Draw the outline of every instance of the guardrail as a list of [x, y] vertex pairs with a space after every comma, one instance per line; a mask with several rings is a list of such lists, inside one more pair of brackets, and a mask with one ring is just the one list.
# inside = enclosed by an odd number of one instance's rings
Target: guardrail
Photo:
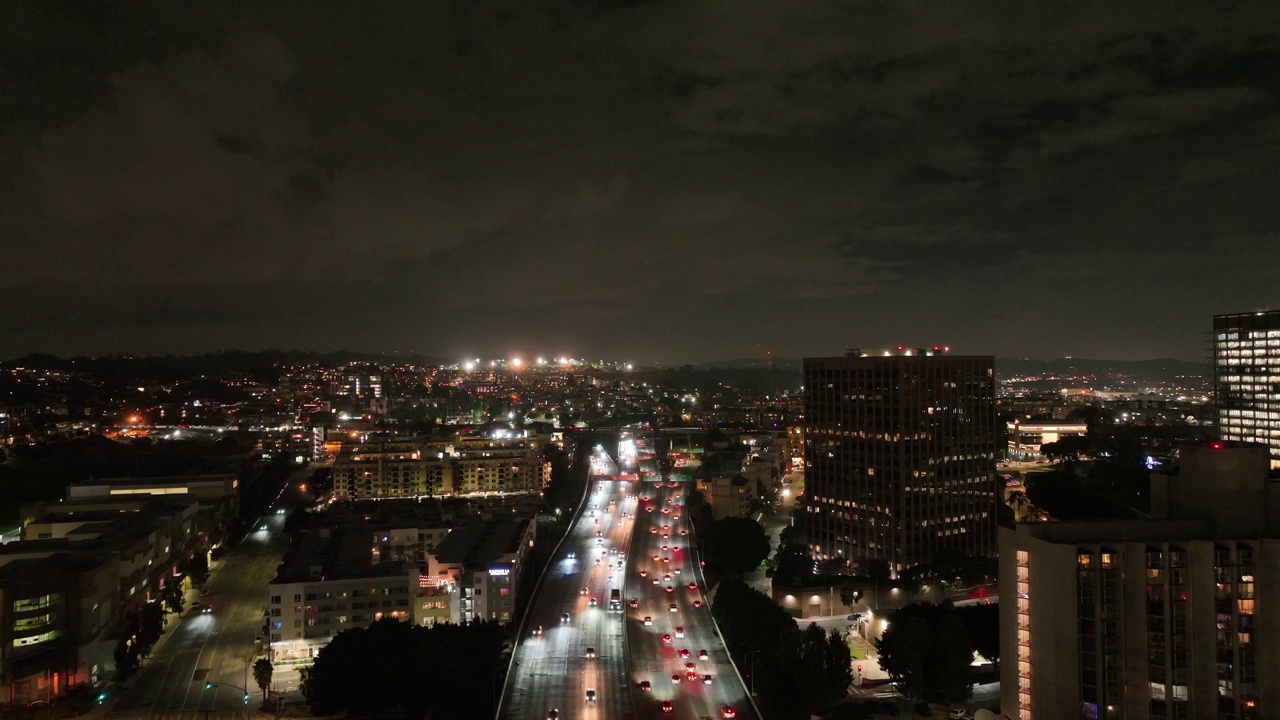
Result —
[[[729, 662], [739, 683], [743, 688], [747, 698], [756, 718], [763, 720], [763, 716], [756, 704], [755, 699], [750, 688], [746, 683], [729, 650], [728, 646], [711, 610], [711, 600], [708, 596], [708, 601], [704, 606], [707, 615], [710, 619], [717, 635], [725, 649]], [[700, 555], [694, 536], [693, 524], [690, 520], [688, 524], [690, 528], [689, 540], [688, 545], [694, 561], [694, 567], [701, 585], [706, 591], [710, 590], [706, 582], [700, 559]]]

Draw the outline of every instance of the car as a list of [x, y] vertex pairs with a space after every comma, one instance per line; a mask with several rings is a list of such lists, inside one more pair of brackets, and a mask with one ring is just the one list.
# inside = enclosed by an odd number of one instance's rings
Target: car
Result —
[[586, 587], [582, 587], [580, 590], [580, 595], [585, 596], [589, 594], [589, 589]]
[[571, 618], [569, 613], [562, 613], [560, 619], [561, 623], [566, 623], [570, 622]]
[[595, 566], [599, 566], [600, 565], [600, 561], [598, 557], [596, 560], [595, 558], [594, 564]]
[[661, 639], [662, 644], [671, 644], [672, 638], [670, 634], [664, 634]]
[[[681, 648], [678, 652], [679, 658], [691, 658], [691, 652], [686, 648]], [[678, 634], [677, 637], [681, 637]]]
[[690, 591], [697, 591], [698, 587], [696, 583], [691, 583], [686, 587]]
[[682, 529], [681, 528], [680, 533], [682, 536], [689, 534], [688, 533], [687, 529]]
[[281, 509], [277, 509], [276, 515], [283, 515], [287, 512], [284, 508], [279, 508]]
[[665, 556], [662, 558], [662, 562], [667, 563], [671, 561], [670, 557]]
[[601, 539], [597, 539], [597, 547], [602, 548], [603, 548], [603, 540]]
[[638, 571], [639, 577], [644, 578], [648, 576], [648, 571], [644, 569], [642, 569]]
[[673, 703], [669, 698], [661, 702], [660, 708], [663, 713], [673, 713]]
[[678, 673], [674, 673], [670, 676], [673, 684], [679, 684], [682, 680], [682, 676]]
[[677, 512], [672, 517], [672, 519], [677, 520], [681, 519], [681, 514]]
[[597, 654], [595, 648], [591, 647], [587, 647], [585, 651], [585, 658], [592, 659], [596, 658]]
[[656, 585], [660, 585], [661, 581], [657, 578], [656, 577], [652, 579], [652, 584]]
[[698, 656], [699, 660], [708, 660], [709, 656], [708, 652], [704, 649], [700, 649], [698, 652]]
[[664, 544], [664, 545], [660, 546], [663, 551], [667, 551], [670, 549], [669, 546]]
[[673, 499], [671, 498], [667, 498], [666, 503], [667, 504], [673, 504]]
[[676, 604], [672, 602], [669, 606], [669, 612], [674, 613], [678, 612], [678, 608]]
[[677, 545], [673, 545], [671, 550], [675, 553], [679, 553], [683, 550], [682, 549], [681, 547]]
[[650, 681], [646, 680], [639, 683], [639, 689], [642, 691], [650, 691], [652, 686]]
[[672, 578], [671, 575], [667, 574], [669, 575], [664, 575], [663, 580], [665, 582], [671, 582]]
[[731, 720], [736, 717], [736, 711], [731, 705], [725, 705], [721, 707], [721, 716], [726, 720]]
[[633, 598], [628, 601], [628, 606], [631, 608], [638, 608], [638, 599]]
[[970, 717], [966, 708], [958, 706], [950, 708], [948, 715], [948, 720], [965, 720]]
[[572, 551], [568, 552], [567, 556], [570, 560], [576, 558], [576, 552]]
[[677, 626], [675, 629], [675, 633], [677, 638], [683, 638], [685, 634], [685, 629], [681, 626]]
[[612, 555], [616, 555], [617, 553], [617, 549], [612, 547], [610, 548], [609, 549], [609, 554]]
[[534, 637], [541, 637], [543, 633], [543, 629], [542, 626], [538, 626], [538, 627], [534, 629], [533, 634]]
[[594, 525], [598, 526], [599, 524], [599, 518], [597, 518], [593, 521]]
[[695, 600], [693, 603], [693, 607], [696, 609], [700, 609], [703, 605], [702, 601], [700, 600]]
[[663, 531], [665, 531], [669, 532], [671, 528], [670, 529], [670, 525], [664, 524], [662, 528]]
[[678, 487], [678, 482], [674, 481], [672, 481], [669, 486], [674, 489]]
[[201, 607], [201, 614], [209, 614], [213, 612], [214, 608], [212, 604], [206, 604]]
[[686, 679], [691, 682], [699, 682], [700, 678], [696, 671], [690, 670], [685, 675]]
[[643, 619], [643, 624], [646, 626], [653, 626], [653, 621], [651, 616], [645, 616]]
[[597, 607], [598, 605], [598, 600], [594, 596], [589, 599], [589, 607]]
[[588, 689], [585, 694], [585, 699], [587, 703], [594, 703], [596, 700], [596, 691], [593, 689]]
[[667, 585], [665, 589], [666, 589], [666, 592], [671, 593], [675, 592], [674, 591], [674, 587], [670, 585]]
[[652, 556], [652, 558], [654, 562], [658, 562], [660, 561], [662, 556], [657, 554], [656, 554]]
[[614, 582], [615, 578], [613, 575], [609, 575], [607, 579], [607, 583], [611, 584]]
[[677, 567], [673, 569], [673, 573], [676, 575], [681, 575], [682, 573], [681, 568]]
[[666, 515], [671, 515], [671, 509], [669, 508], [663, 508], [663, 514]]
[[602, 531], [597, 531], [596, 533], [596, 537], [599, 538], [603, 538]]
[[547, 718], [549, 720], [557, 720], [561, 717], [558, 709], [554, 708], [548, 711]]
[[656, 534], [658, 531], [659, 530], [655, 527], [651, 527], [650, 530], [651, 534]]
[[654, 507], [651, 505], [649, 505], [645, 508], [647, 512], [651, 513], [654, 511]]
[[[670, 534], [666, 532], [662, 533], [662, 539], [668, 539], [670, 538]], [[666, 549], [665, 546], [664, 549]]]

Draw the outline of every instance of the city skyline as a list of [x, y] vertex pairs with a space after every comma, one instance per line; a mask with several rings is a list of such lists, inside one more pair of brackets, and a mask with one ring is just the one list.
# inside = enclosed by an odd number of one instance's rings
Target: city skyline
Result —
[[1280, 217], [1272, 197], [1280, 133], [1280, 6], [1263, 2], [1172, 8], [1113, 4], [1097, 8], [1007, 2], [981, 6], [784, 4], [747, 10], [734, 3], [686, 5], [655, 3], [366, 7], [293, 2], [189, 8], [99, 2], [71, 9], [48, 3], [7, 5], [0, 17], [7, 62], [0, 141], [0, 281], [9, 311], [0, 315], [0, 354], [195, 353], [230, 347], [378, 348], [458, 357], [504, 355], [529, 347], [655, 362], [830, 354], [853, 342], [890, 345], [914, 337], [1011, 357], [1202, 358], [1210, 315], [1277, 306], [1269, 270], [1280, 258]]

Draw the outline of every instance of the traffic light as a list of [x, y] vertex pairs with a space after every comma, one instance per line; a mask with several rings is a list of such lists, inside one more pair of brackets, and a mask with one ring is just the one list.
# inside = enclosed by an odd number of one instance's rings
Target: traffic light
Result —
[[103, 692], [97, 696], [97, 703], [102, 705], [107, 697], [107, 693]]
[[246, 691], [243, 696], [243, 700], [244, 704], [248, 703], [250, 698], [250, 694]]
[[210, 682], [212, 681], [207, 681], [205, 685], [205, 689], [210, 689], [214, 687], [214, 683]]

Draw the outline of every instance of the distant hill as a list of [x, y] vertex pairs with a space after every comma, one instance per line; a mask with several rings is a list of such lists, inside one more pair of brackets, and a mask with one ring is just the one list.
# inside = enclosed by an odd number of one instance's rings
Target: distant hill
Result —
[[[770, 367], [770, 360], [759, 357], [754, 358], [740, 358], [692, 364], [692, 369], [699, 370], [726, 369], [762, 369]], [[792, 358], [772, 358], [772, 368], [790, 371], [801, 371], [803, 363], [802, 359]]]
[[1062, 358], [1051, 360], [998, 358], [996, 362], [997, 377], [1004, 378], [1044, 374], [1111, 376], [1134, 376], [1168, 378], [1205, 377], [1211, 373], [1205, 363], [1167, 358], [1131, 361], [1073, 358]]

